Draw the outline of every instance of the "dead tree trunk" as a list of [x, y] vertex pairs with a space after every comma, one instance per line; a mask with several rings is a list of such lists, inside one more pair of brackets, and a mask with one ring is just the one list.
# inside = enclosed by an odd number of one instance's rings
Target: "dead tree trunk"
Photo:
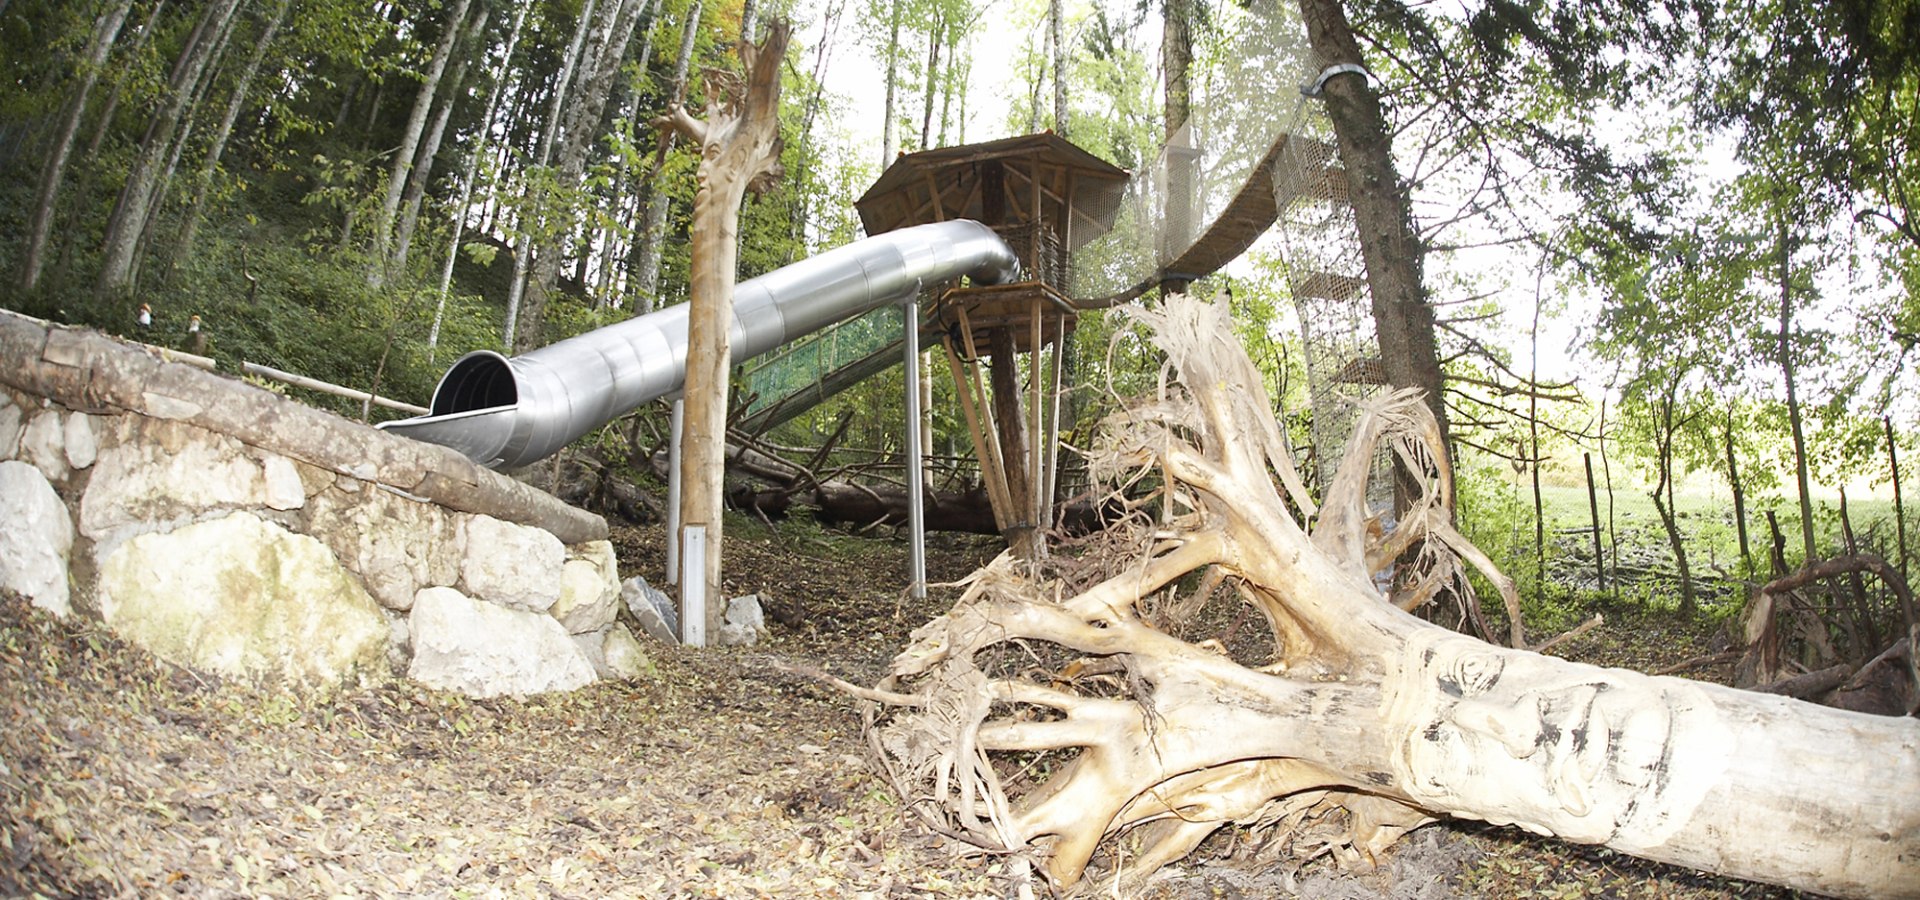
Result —
[[[1488, 644], [1412, 617], [1378, 592], [1372, 575], [1415, 543], [1450, 567], [1491, 565], [1449, 525], [1450, 477], [1437, 423], [1417, 394], [1400, 390], [1368, 406], [1319, 508], [1304, 493], [1253, 366], [1233, 338], [1224, 306], [1171, 296], [1161, 311], [1135, 311], [1170, 355], [1168, 388], [1109, 419], [1089, 463], [1100, 478], [1137, 484], [1143, 471], [1165, 475], [1155, 505], [1174, 512], [1169, 522], [1143, 512], [1111, 545], [1137, 554], [1098, 582], [1072, 573], [1052, 584], [1025, 581], [1006, 557], [976, 574], [952, 610], [918, 629], [876, 689], [845, 687], [870, 701], [870, 742], [909, 805], [937, 825], [984, 846], [1029, 852], [1058, 884], [1078, 883], [1095, 863], [1104, 875], [1132, 879], [1184, 856], [1218, 827], [1236, 822], [1286, 846], [1329, 848], [1338, 859], [1362, 865], [1409, 829], [1443, 815], [1479, 819], [1712, 872], [1833, 894], [1920, 897], [1920, 720], [1868, 716], [1725, 687], [1591, 666]], [[1272, 629], [1267, 653], [1188, 643], [1165, 632], [1164, 587], [1216, 565]], [[1421, 491], [1392, 529], [1378, 534], [1364, 503], [1375, 450], [1388, 449], [1421, 477]], [[1133, 850], [1095, 855], [1125, 833]]]
[[676, 103], [657, 124], [672, 128], [702, 148], [691, 231], [691, 265], [680, 520], [682, 528], [704, 526], [708, 537], [704, 573], [685, 573], [683, 579], [704, 578], [708, 634], [718, 635], [725, 606], [721, 592], [722, 501], [732, 306], [738, 255], [738, 213], [748, 189], [763, 190], [780, 174], [779, 92], [781, 67], [790, 31], [784, 22], [773, 22], [764, 45], [739, 44], [744, 76], [710, 70], [706, 121], [696, 120]]

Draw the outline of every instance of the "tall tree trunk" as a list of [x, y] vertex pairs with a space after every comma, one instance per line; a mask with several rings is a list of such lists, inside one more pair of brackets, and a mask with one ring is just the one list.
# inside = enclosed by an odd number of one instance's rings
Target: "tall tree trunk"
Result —
[[960, 45], [959, 30], [955, 29], [950, 35], [947, 50], [948, 63], [946, 68], [941, 91], [942, 96], [938, 140], [939, 146], [950, 146], [949, 139], [952, 104], [956, 89], [964, 89], [969, 64], [961, 59], [959, 55]]
[[945, 24], [943, 11], [935, 9], [928, 31], [928, 54], [922, 106], [922, 124], [918, 149], [924, 150], [930, 148], [933, 105], [938, 81], [942, 40]]
[[[836, 0], [825, 9], [821, 26], [822, 38], [817, 48], [810, 82], [812, 89], [807, 99], [799, 135], [800, 146], [811, 146], [811, 132], [820, 107], [832, 47], [847, 0]], [[791, 263], [806, 249], [807, 227], [811, 219], [812, 192], [808, 189], [812, 173], [810, 168], [811, 154], [800, 154], [801, 170], [793, 176], [790, 193], [795, 201], [795, 212], [789, 224], [790, 241], [786, 262]]]
[[493, 74], [488, 97], [461, 182], [459, 196], [452, 209], [451, 234], [441, 273], [435, 312], [428, 340], [430, 362], [437, 347], [455, 264], [461, 246], [461, 242], [480, 162], [487, 151], [494, 118], [526, 19], [537, 0], [521, 0], [514, 16], [500, 64]]
[[889, 9], [890, 35], [888, 45], [884, 52], [886, 58], [885, 89], [883, 108], [883, 153], [880, 165], [882, 172], [893, 163], [897, 149], [895, 111], [898, 75], [898, 53], [902, 0], [890, 0]]
[[[510, 352], [525, 352], [539, 345], [543, 297], [535, 296], [528, 301], [524, 311], [527, 321], [524, 329], [521, 325], [531, 255], [546, 228], [546, 202], [539, 197], [545, 191], [536, 191], [533, 202], [523, 208], [518, 218], [520, 240], [516, 243], [503, 338], [503, 342]], [[595, 0], [588, 0], [583, 7], [551, 96], [549, 108], [539, 140], [536, 168], [542, 178], [550, 178], [550, 173], [545, 172], [550, 163], [562, 113], [581, 54], [584, 42], [591, 28]]]
[[1528, 420], [1529, 430], [1529, 463], [1535, 536], [1535, 590], [1544, 595], [1546, 583], [1546, 564], [1544, 508], [1541, 479], [1542, 452], [1540, 439], [1539, 386], [1539, 328], [1542, 309], [1543, 285], [1546, 261], [1543, 257], [1536, 279], [1536, 290], [1529, 336], [1531, 364], [1529, 378], [1530, 383]]
[[1734, 506], [1734, 515], [1739, 548], [1743, 563], [1745, 577], [1752, 579], [1755, 573], [1750, 546], [1750, 540], [1746, 514], [1746, 500], [1743, 481], [1740, 475], [1735, 447], [1734, 432], [1737, 403], [1729, 403], [1725, 420], [1724, 439], [1727, 470]]
[[1053, 114], [1053, 131], [1062, 137], [1069, 137], [1069, 124], [1066, 87], [1068, 55], [1065, 42], [1064, 13], [1064, 0], [1049, 0], [1049, 24], [1051, 35], [1053, 82], [1052, 98]]
[[[668, 132], [661, 135], [647, 182], [650, 195], [639, 231], [638, 248], [633, 265], [637, 312], [651, 312], [658, 304], [658, 286], [665, 225], [670, 197], [661, 187], [660, 182], [666, 159], [674, 144], [675, 134]], [[688, 75], [702, 9], [701, 0], [693, 0], [687, 11], [669, 89], [672, 106], [684, 103]]]
[[[84, 156], [89, 161], [96, 159], [115, 118], [118, 104], [128, 81], [127, 77], [116, 77], [111, 80], [107, 97], [96, 119], [95, 126]], [[157, 0], [137, 30], [126, 54], [128, 58], [138, 57], [154, 33], [156, 24], [167, 7], [167, 0]]]
[[[1443, 449], [1451, 446], [1436, 339], [1435, 317], [1422, 282], [1424, 249], [1412, 230], [1408, 191], [1397, 175], [1379, 97], [1366, 74], [1345, 73], [1326, 79], [1323, 92], [1350, 188], [1350, 202], [1356, 219], [1386, 383], [1420, 390], [1441, 429]], [[1299, 0], [1316, 62], [1321, 67], [1348, 64], [1364, 66], [1364, 60], [1339, 0]], [[1398, 493], [1404, 502], [1408, 487], [1404, 480]]]
[[1683, 536], [1677, 524], [1676, 512], [1673, 507], [1674, 451], [1678, 427], [1674, 421], [1676, 397], [1681, 378], [1679, 374], [1674, 374], [1659, 404], [1659, 431], [1656, 441], [1657, 482], [1651, 494], [1674, 556], [1680, 582], [1682, 597], [1680, 611], [1689, 617], [1698, 610]]
[[167, 160], [155, 182], [153, 201], [149, 205], [146, 221], [138, 228], [128, 280], [129, 286], [136, 286], [174, 182], [174, 177], [186, 149], [192, 142], [195, 129], [200, 123], [202, 108], [220, 74], [231, 37], [240, 20], [237, 14], [227, 18], [215, 35], [211, 63], [205, 68], [194, 86], [184, 119], [167, 155]]
[[[569, 98], [554, 180], [559, 202], [548, 210], [554, 225], [545, 231], [545, 242], [536, 252], [534, 275], [530, 289], [530, 310], [544, 310], [557, 285], [559, 273], [580, 226], [581, 210], [568, 200], [583, 183], [589, 152], [601, 132], [600, 127], [610, 93], [633, 32], [633, 19], [640, 11], [638, 0], [608, 0], [601, 8], [602, 25], [584, 50], [574, 95]], [[584, 265], [586, 254], [579, 255]]]
[[483, 38], [491, 15], [491, 8], [483, 6], [475, 12], [472, 22], [456, 47], [456, 59], [452, 72], [446, 77], [443, 98], [438, 102], [430, 125], [416, 155], [416, 161], [409, 171], [395, 232], [394, 247], [388, 268], [395, 273], [405, 273], [412, 243], [437, 156], [453, 111], [465, 94], [466, 79], [474, 53], [472, 48], [479, 47], [479, 56], [484, 57], [486, 45]]
[[763, 45], [739, 44], [745, 77], [730, 90], [712, 84], [705, 122], [695, 120], [678, 104], [669, 109], [665, 122], [702, 148], [692, 226], [693, 254], [686, 371], [680, 518], [681, 526], [706, 528], [705, 572], [684, 572], [682, 581], [699, 577], [704, 585], [706, 634], [717, 639], [726, 604], [721, 582], [723, 478], [733, 293], [738, 259], [738, 212], [746, 192], [778, 176], [781, 145], [779, 129], [780, 73], [790, 32], [785, 22], [774, 22]]
[[79, 67], [78, 80], [64, 107], [59, 134], [44, 164], [29, 226], [29, 235], [20, 282], [22, 288], [30, 291], [36, 287], [44, 266], [44, 255], [69, 157], [85, 114], [88, 100], [133, 4], [133, 0], [114, 0], [103, 15], [98, 18]]
[[221, 37], [238, 8], [241, 0], [216, 0], [208, 5], [188, 38], [170, 74], [167, 89], [143, 139], [109, 219], [103, 246], [103, 259], [96, 285], [101, 294], [119, 294], [129, 287], [136, 255], [167, 158], [171, 157], [176, 137], [205, 74], [216, 58]]
[[1163, 121], [1164, 135], [1169, 138], [1188, 121], [1190, 96], [1188, 75], [1192, 53], [1190, 27], [1193, 0], [1164, 0], [1162, 7], [1163, 22], [1162, 27], [1161, 62], [1163, 81]]
[[1818, 558], [1816, 548], [1811, 500], [1808, 457], [1805, 444], [1802, 409], [1797, 395], [1792, 334], [1793, 303], [1791, 277], [1791, 259], [1793, 248], [1790, 222], [1783, 210], [1779, 222], [1780, 283], [1780, 322], [1778, 334], [1779, 363], [1782, 371], [1794, 453], [1795, 472], [1805, 556], [1802, 565], [1812, 565]]
[[284, 22], [292, 0], [279, 0], [261, 34], [230, 96], [229, 101], [195, 181], [195, 197], [182, 229], [174, 257], [176, 261], [188, 259], [193, 251], [199, 226], [225, 149], [239, 115], [245, 108], [253, 82], [261, 64]]
[[399, 146], [393, 153], [383, 202], [374, 226], [374, 244], [368, 280], [375, 285], [383, 283], [391, 263], [395, 222], [411, 170], [424, 163], [416, 158], [434, 100], [465, 23], [470, 0], [454, 0], [454, 7], [448, 15], [440, 40], [430, 61], [427, 73], [416, 96]]

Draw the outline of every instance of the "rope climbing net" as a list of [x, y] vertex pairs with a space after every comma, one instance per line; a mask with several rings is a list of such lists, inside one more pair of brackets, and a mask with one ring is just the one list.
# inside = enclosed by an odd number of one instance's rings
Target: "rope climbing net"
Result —
[[1197, 47], [1190, 78], [1190, 118], [1135, 177], [1122, 197], [1112, 231], [1074, 254], [1072, 294], [1080, 298], [1128, 299], [1167, 283], [1205, 277], [1242, 253], [1271, 228], [1299, 321], [1310, 400], [1311, 473], [1325, 484], [1351, 430], [1358, 403], [1376, 391], [1382, 381], [1369, 294], [1345, 177], [1334, 150], [1331, 126], [1321, 102], [1305, 95], [1324, 78], [1358, 70], [1354, 67], [1321, 68], [1311, 52], [1295, 4], [1257, 0], [1247, 6], [1221, 5]]

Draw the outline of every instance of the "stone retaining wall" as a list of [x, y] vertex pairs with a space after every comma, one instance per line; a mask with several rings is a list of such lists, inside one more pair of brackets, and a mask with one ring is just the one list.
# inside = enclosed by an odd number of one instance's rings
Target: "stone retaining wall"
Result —
[[146, 348], [0, 311], [0, 585], [59, 615], [91, 617], [168, 661], [228, 676], [274, 678], [315, 686], [389, 671], [474, 696], [569, 690], [605, 676], [638, 677], [648, 662], [629, 629], [615, 622], [621, 585], [604, 520], [472, 463], [451, 450], [395, 437], [221, 375], [166, 361]]

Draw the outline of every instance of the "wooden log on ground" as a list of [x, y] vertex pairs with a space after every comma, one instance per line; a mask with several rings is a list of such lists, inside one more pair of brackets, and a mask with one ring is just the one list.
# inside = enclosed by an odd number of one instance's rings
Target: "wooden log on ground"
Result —
[[[1169, 515], [1127, 519], [1108, 546], [1143, 548], [1112, 565], [1105, 581], [1033, 579], [1007, 555], [975, 574], [952, 609], [918, 629], [877, 686], [852, 692], [868, 703], [869, 744], [910, 810], [974, 844], [1034, 856], [1057, 885], [1075, 885], [1091, 872], [1130, 883], [1189, 853], [1214, 831], [1231, 823], [1257, 830], [1271, 847], [1298, 846], [1366, 866], [1405, 832], [1442, 815], [1483, 820], [1715, 873], [1836, 895], [1920, 898], [1920, 719], [1870, 716], [1728, 687], [1574, 663], [1465, 637], [1402, 612], [1376, 589], [1373, 574], [1417, 542], [1436, 555], [1471, 551], [1452, 526], [1445, 445], [1429, 408], [1405, 392], [1368, 406], [1320, 508], [1276, 487], [1274, 474], [1286, 466], [1260, 417], [1271, 408], [1221, 306], [1173, 296], [1160, 309], [1131, 311], [1156, 333], [1169, 358], [1167, 388], [1110, 419], [1093, 455], [1093, 471], [1111, 482], [1156, 469], [1168, 476], [1157, 506]], [[1242, 661], [1155, 628], [1150, 598], [1180, 578], [1218, 566], [1272, 630], [1272, 658]], [[1365, 500], [1374, 458], [1386, 449], [1423, 476], [1422, 492], [1385, 534], [1370, 535]]]

